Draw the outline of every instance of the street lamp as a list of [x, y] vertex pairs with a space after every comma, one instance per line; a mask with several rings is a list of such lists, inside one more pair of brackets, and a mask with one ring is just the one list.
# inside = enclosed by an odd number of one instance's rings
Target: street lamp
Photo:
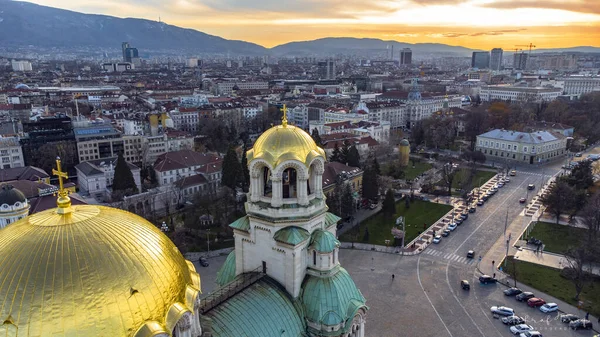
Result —
[[207, 229], [207, 256], [209, 255], [210, 249], [210, 229]]

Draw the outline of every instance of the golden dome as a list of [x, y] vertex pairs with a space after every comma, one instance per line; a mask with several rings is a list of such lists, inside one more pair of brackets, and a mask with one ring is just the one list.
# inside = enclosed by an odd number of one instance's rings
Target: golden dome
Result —
[[248, 161], [255, 159], [263, 159], [274, 168], [280, 163], [287, 160], [296, 160], [308, 165], [316, 157], [320, 156], [325, 158], [325, 153], [322, 148], [318, 147], [310, 135], [300, 128], [285, 123], [282, 125], [274, 126], [262, 134], [256, 141], [252, 149], [247, 152]]
[[170, 335], [179, 319], [187, 312], [192, 312], [200, 287], [200, 279], [191, 262], [187, 261], [169, 239], [148, 221], [132, 213], [103, 206], [82, 205], [70, 207], [70, 212], [59, 213], [60, 207], [32, 215], [0, 230], [0, 323], [0, 335], [17, 337], [26, 336], [81, 336], [142, 337], [165, 333]]

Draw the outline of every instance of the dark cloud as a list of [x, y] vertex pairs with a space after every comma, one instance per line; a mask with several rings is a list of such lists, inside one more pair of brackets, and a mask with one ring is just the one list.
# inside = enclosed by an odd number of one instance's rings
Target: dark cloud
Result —
[[502, 35], [506, 33], [517, 32], [523, 31], [527, 29], [522, 28], [524, 29], [513, 29], [501, 30], [484, 32], [480, 32], [469, 34], [471, 36], [484, 36], [488, 35], [489, 36], [493, 36]]
[[485, 4], [484, 7], [502, 9], [534, 8], [556, 9], [565, 10], [573, 12], [597, 14], [600, 14], [600, 0], [579, 0], [571, 1], [563, 0], [565, 1], [542, 0], [500, 0]]

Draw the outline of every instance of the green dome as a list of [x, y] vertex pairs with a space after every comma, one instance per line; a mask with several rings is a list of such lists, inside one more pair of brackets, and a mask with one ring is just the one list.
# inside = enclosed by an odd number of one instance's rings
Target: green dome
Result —
[[289, 226], [280, 230], [275, 233], [274, 238], [276, 241], [284, 243], [295, 246], [307, 240], [311, 236], [307, 230], [300, 227], [293, 226]]
[[322, 253], [330, 253], [340, 246], [340, 242], [336, 238], [331, 232], [322, 230], [319, 229], [313, 232], [311, 239], [310, 247], [314, 248], [317, 252]]
[[[358, 289], [346, 270], [340, 267], [334, 275], [326, 277], [308, 276], [305, 280], [302, 289], [301, 295], [306, 319], [312, 323], [330, 326], [334, 326], [352, 319], [360, 308], [368, 309], [365, 305], [365, 299]], [[346, 324], [349, 328], [352, 324]]]
[[230, 252], [223, 265], [220, 269], [217, 274], [216, 283], [221, 287], [230, 282], [236, 277], [236, 258], [235, 249], [231, 252]]

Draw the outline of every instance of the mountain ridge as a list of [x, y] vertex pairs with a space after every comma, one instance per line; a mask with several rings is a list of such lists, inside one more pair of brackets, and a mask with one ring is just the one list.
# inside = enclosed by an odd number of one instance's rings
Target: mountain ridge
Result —
[[[30, 46], [55, 48], [68, 47], [82, 47], [118, 49], [124, 40], [136, 48], [154, 51], [174, 50], [191, 53], [200, 53], [217, 54], [228, 53], [248, 55], [305, 56], [328, 56], [352, 53], [360, 56], [383, 55], [392, 45], [396, 56], [402, 48], [411, 48], [413, 53], [426, 54], [445, 54], [455, 56], [469, 56], [472, 52], [482, 50], [460, 46], [456, 46], [440, 43], [410, 43], [393, 40], [385, 40], [374, 38], [328, 37], [304, 41], [292, 41], [269, 48], [250, 42], [226, 39], [196, 30], [145, 19], [133, 18], [121, 18], [100, 14], [90, 14], [20, 1], [0, 0], [0, 44], [9, 47], [26, 47]], [[555, 52], [559, 51], [600, 52], [600, 47], [586, 46], [564, 48], [538, 49], [533, 52]]]

